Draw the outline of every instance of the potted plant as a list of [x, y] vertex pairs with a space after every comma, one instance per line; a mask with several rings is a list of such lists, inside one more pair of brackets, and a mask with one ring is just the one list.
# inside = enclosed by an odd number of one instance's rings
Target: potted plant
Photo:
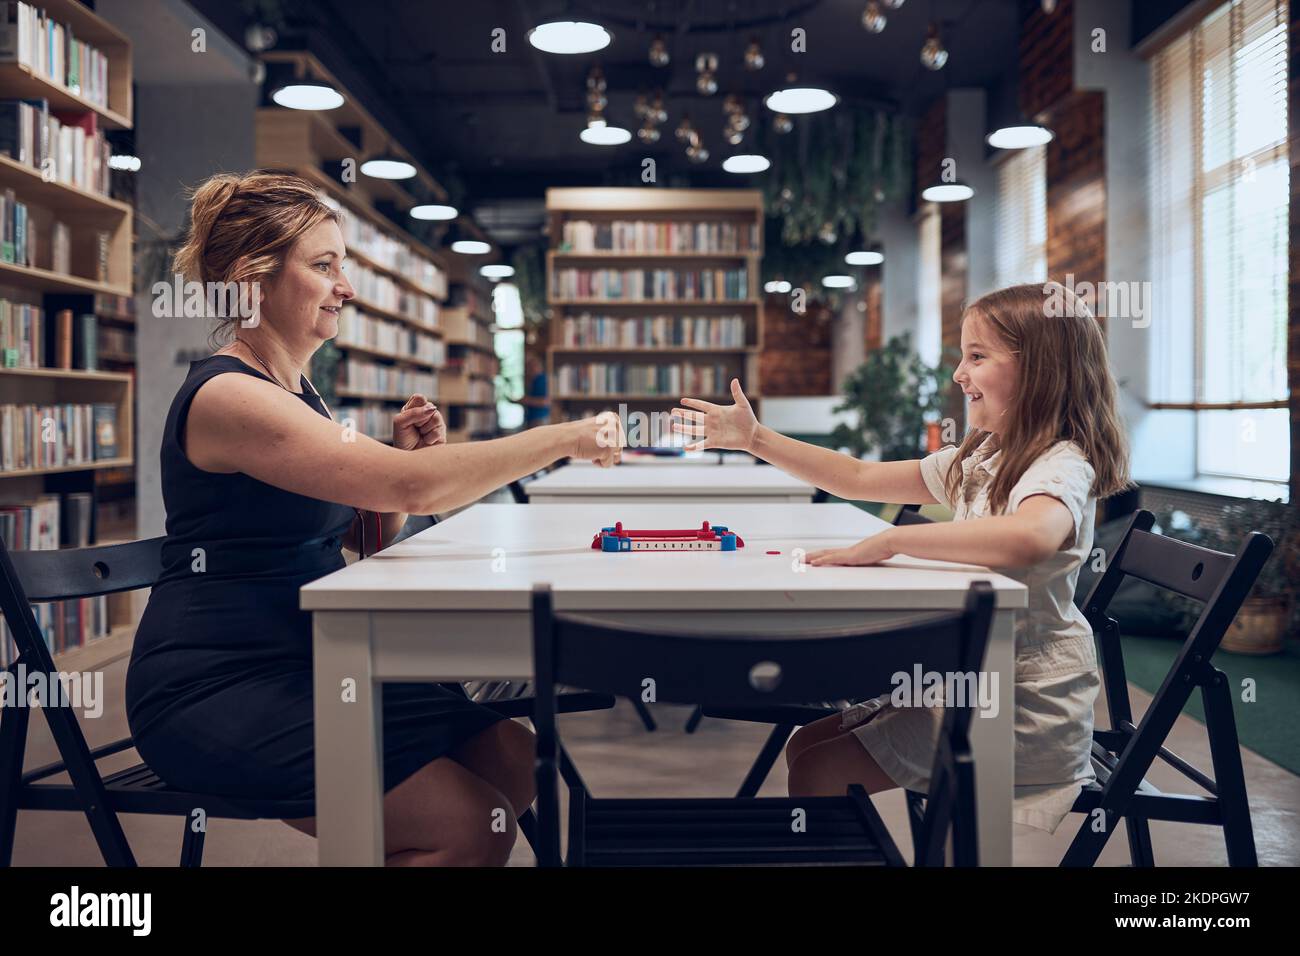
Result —
[[913, 351], [909, 333], [892, 338], [881, 348], [871, 353], [865, 362], [847, 376], [843, 384], [844, 401], [833, 410], [856, 412], [857, 425], [838, 424], [831, 434], [833, 447], [847, 447], [856, 458], [877, 449], [882, 460], [905, 460], [923, 457], [927, 452], [925, 439], [927, 422], [942, 415], [954, 368], [948, 365], [930, 366]]
[[1201, 546], [1234, 554], [1251, 531], [1266, 534], [1273, 542], [1273, 551], [1263, 566], [1254, 586], [1229, 628], [1221, 644], [1224, 650], [1237, 653], [1260, 655], [1281, 652], [1287, 637], [1295, 633], [1300, 622], [1300, 608], [1295, 599], [1296, 581], [1300, 579], [1300, 515], [1295, 507], [1276, 501], [1244, 499], [1226, 507], [1217, 526], [1213, 527], [1198, 524], [1180, 510], [1161, 515], [1155, 530]]

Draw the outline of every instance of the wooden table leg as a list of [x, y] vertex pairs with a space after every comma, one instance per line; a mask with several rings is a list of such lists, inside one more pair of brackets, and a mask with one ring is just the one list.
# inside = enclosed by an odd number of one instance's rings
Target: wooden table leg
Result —
[[370, 613], [365, 612], [321, 611], [313, 613], [316, 809], [319, 866], [365, 865], [382, 866], [384, 862], [382, 763], [382, 685], [373, 679]]

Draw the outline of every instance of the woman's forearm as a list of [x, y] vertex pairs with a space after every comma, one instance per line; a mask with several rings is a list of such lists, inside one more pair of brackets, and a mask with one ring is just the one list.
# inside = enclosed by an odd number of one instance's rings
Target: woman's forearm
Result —
[[413, 463], [406, 477], [408, 510], [420, 514], [443, 513], [473, 502], [503, 485], [535, 472], [561, 458], [573, 454], [578, 440], [577, 421], [537, 427], [515, 435], [491, 440], [430, 446], [412, 451]]

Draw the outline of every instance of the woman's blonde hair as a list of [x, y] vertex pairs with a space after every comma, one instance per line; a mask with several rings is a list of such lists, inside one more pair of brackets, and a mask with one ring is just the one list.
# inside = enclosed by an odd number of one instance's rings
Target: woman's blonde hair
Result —
[[[314, 185], [305, 179], [286, 173], [259, 170], [245, 174], [216, 174], [191, 191], [190, 226], [184, 242], [174, 256], [174, 268], [186, 281], [243, 283], [273, 279], [283, 267], [286, 253], [301, 236], [323, 221], [341, 222], [340, 214], [321, 200]], [[240, 320], [238, 315], [220, 319], [212, 334], [214, 344]]]
[[[1110, 371], [1102, 328], [1085, 303], [1060, 283], [1015, 285], [989, 293], [967, 306], [961, 321], [976, 319], [1018, 357], [1018, 381], [1004, 428], [995, 436], [1001, 458], [988, 495], [991, 512], [1004, 513], [1011, 490], [1030, 465], [1058, 441], [1075, 442], [1095, 472], [1092, 493], [1101, 499], [1133, 486], [1128, 475], [1128, 445], [1117, 410], [1117, 387]], [[962, 462], [988, 438], [990, 432], [974, 428], [962, 442], [945, 479], [951, 501], [957, 498], [963, 478]]]

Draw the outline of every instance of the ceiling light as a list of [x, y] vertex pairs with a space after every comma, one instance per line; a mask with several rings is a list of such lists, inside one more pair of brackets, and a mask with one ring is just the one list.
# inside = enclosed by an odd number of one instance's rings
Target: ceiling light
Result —
[[861, 16], [862, 25], [869, 33], [878, 34], [884, 30], [887, 24], [887, 18], [880, 6], [878, 0], [869, 0]]
[[391, 154], [386, 154], [367, 160], [361, 165], [360, 170], [363, 174], [373, 178], [393, 180], [408, 179], [416, 176], [416, 167], [409, 162]]
[[631, 132], [625, 128], [605, 125], [606, 126], [590, 126], [580, 131], [579, 135], [581, 140], [587, 144], [606, 146], [618, 145], [628, 142], [631, 138]]
[[1044, 127], [1036, 125], [1018, 125], [1003, 127], [990, 134], [986, 140], [991, 147], [1002, 149], [1018, 149], [1044, 145], [1053, 138], [1053, 133]]
[[422, 204], [410, 208], [409, 215], [413, 218], [421, 220], [427, 220], [438, 221], [455, 219], [459, 212], [454, 206], [437, 204]]
[[755, 154], [741, 154], [728, 157], [723, 161], [722, 168], [727, 172], [739, 174], [762, 172], [770, 167], [770, 162], [766, 157]]
[[827, 90], [817, 87], [789, 87], [770, 93], [764, 101], [767, 107], [777, 113], [798, 114], [822, 111], [830, 108], [838, 102], [838, 97]]
[[322, 82], [310, 80], [298, 80], [272, 91], [271, 99], [280, 106], [293, 109], [318, 111], [335, 109], [343, 105], [344, 97], [330, 85]]
[[512, 276], [515, 271], [512, 266], [504, 264], [487, 264], [482, 266], [479, 270], [480, 274], [488, 278], [497, 279], [506, 278]]
[[824, 287], [829, 288], [850, 288], [854, 286], [855, 282], [852, 276], [846, 275], [836, 274], [824, 276], [821, 281]]
[[953, 202], [969, 200], [975, 192], [970, 186], [959, 183], [951, 183], [929, 186], [922, 193], [922, 199], [927, 201], [940, 202]]
[[784, 294], [790, 292], [792, 287], [790, 282], [783, 280], [772, 280], [764, 283], [764, 292], [771, 293]]
[[141, 161], [137, 156], [131, 155], [115, 155], [110, 156], [108, 164], [111, 169], [130, 172], [137, 172], [141, 167]]
[[452, 242], [451, 247], [452, 251], [457, 253], [469, 255], [479, 255], [486, 254], [491, 251], [491, 247], [489, 243], [478, 240], [469, 240], [463, 239]]
[[611, 34], [603, 27], [594, 23], [578, 21], [555, 21], [541, 24], [528, 32], [528, 39], [531, 45], [544, 52], [569, 55], [595, 52], [608, 46], [611, 41]]
[[652, 65], [656, 67], [663, 67], [668, 65], [670, 61], [670, 55], [663, 37], [661, 34], [655, 37], [652, 42], [649, 49], [649, 60]]
[[877, 251], [851, 251], [844, 257], [847, 264], [858, 266], [868, 266], [881, 264], [884, 260], [883, 254]]
[[949, 55], [942, 42], [937, 24], [931, 23], [928, 29], [927, 38], [921, 50], [920, 57], [922, 64], [927, 68], [934, 71], [942, 70], [947, 61]]

